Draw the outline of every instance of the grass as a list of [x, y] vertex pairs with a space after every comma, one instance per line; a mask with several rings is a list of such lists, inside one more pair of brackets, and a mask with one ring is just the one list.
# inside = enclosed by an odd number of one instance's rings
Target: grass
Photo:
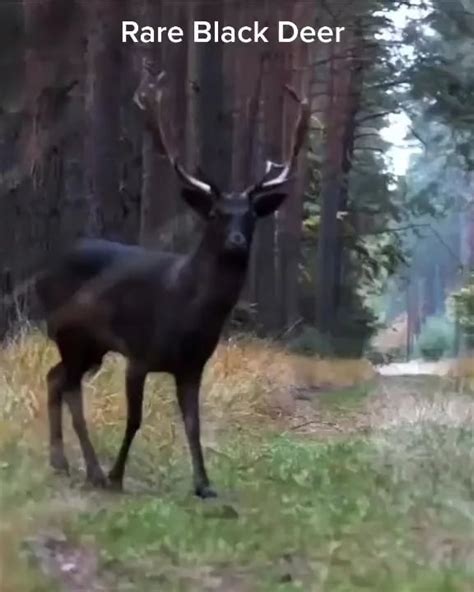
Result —
[[165, 487], [160, 499], [126, 501], [80, 517], [75, 532], [92, 534], [102, 548], [105, 565], [126, 564], [133, 566], [127, 575], [140, 590], [152, 590], [157, 580], [173, 591], [195, 576], [198, 585], [203, 571], [223, 580], [230, 569], [240, 574], [244, 585], [248, 582], [262, 590], [289, 589], [340, 590], [358, 588], [401, 590], [411, 585], [414, 572], [420, 584], [434, 582], [436, 577], [441, 584], [432, 590], [454, 589], [456, 581], [462, 582], [462, 565], [432, 568], [419, 556], [410, 518], [401, 521], [397, 506], [415, 501], [401, 491], [395, 495], [390, 490], [390, 480], [372, 469], [372, 450], [362, 442], [322, 444], [307, 444], [284, 438], [278, 438], [260, 445], [261, 456], [247, 470], [247, 449], [234, 453], [226, 460], [214, 463], [214, 471], [224, 489], [232, 491], [236, 499], [227, 512], [224, 507], [209, 508], [184, 499], [176, 501], [174, 493]]
[[[474, 586], [474, 449], [472, 397], [426, 387], [422, 381], [391, 379], [368, 387], [371, 376], [366, 364], [302, 360], [260, 342], [230, 343], [220, 349], [209, 368], [204, 385], [204, 442], [209, 471], [222, 497], [212, 502], [201, 502], [190, 495], [189, 463], [170, 383], [161, 378], [149, 380], [144, 427], [135, 442], [127, 469], [126, 494], [89, 491], [83, 487], [79, 450], [68, 428], [68, 451], [74, 470], [69, 478], [52, 477], [47, 467], [42, 375], [56, 355], [38, 335], [26, 336], [0, 353], [3, 422], [0, 428], [0, 475], [2, 592], [40, 592], [57, 589], [139, 591], [303, 591], [465, 592]], [[118, 361], [111, 360], [88, 387], [89, 418], [102, 461], [109, 466], [117, 450], [123, 430], [122, 374]], [[319, 429], [322, 420], [343, 426], [335, 439]], [[303, 419], [314, 420], [315, 430], [303, 435], [294, 425]], [[314, 397], [299, 404], [291, 393], [316, 388]], [[346, 429], [355, 416], [364, 418], [364, 429]], [[54, 540], [58, 551], [44, 559], [44, 550]]]
[[453, 381], [457, 390], [468, 391], [474, 394], [474, 359], [468, 357], [457, 360], [450, 372], [449, 376]]

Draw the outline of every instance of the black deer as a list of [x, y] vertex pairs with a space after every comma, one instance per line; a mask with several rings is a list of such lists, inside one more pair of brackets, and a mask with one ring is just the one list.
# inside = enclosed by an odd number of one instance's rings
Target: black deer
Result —
[[[141, 424], [144, 383], [148, 372], [167, 372], [175, 377], [178, 398], [192, 459], [195, 493], [202, 498], [216, 496], [207, 477], [200, 441], [199, 390], [204, 366], [216, 347], [224, 322], [235, 305], [244, 282], [255, 223], [258, 218], [272, 214], [282, 203], [287, 195], [282, 189], [292, 174], [309, 122], [309, 106], [289, 88], [290, 93], [300, 102], [300, 115], [295, 129], [290, 158], [284, 165], [269, 163], [262, 180], [240, 193], [223, 194], [213, 183], [189, 174], [170, 150], [163, 130], [162, 103], [164, 72], [156, 77], [146, 70], [135, 97], [158, 144], [165, 152], [183, 185], [181, 196], [207, 222], [198, 246], [186, 256], [147, 250], [138, 246], [129, 246], [103, 240], [83, 239], [44, 272], [37, 284], [37, 292], [45, 314], [49, 336], [57, 345], [61, 360], [47, 374], [50, 439], [50, 463], [54, 469], [68, 472], [68, 463], [64, 453], [62, 430], [62, 401], [68, 405], [86, 464], [87, 480], [97, 486], [122, 487], [126, 459], [134, 437]], [[104, 355], [109, 351], [120, 352], [128, 361], [126, 375], [127, 419], [125, 435], [117, 459], [106, 480], [89, 437], [83, 411], [81, 382], [84, 375], [100, 366]]]

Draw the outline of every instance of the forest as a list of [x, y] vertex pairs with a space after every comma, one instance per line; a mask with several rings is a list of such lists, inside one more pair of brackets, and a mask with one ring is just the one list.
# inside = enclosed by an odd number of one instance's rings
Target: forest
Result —
[[[470, 140], [469, 81], [458, 80], [459, 51], [468, 62], [470, 36], [462, 2], [439, 2], [429, 19], [431, 35], [423, 18], [396, 29], [389, 15], [411, 4], [358, 1], [336, 11], [327, 2], [257, 3], [222, 2], [186, 3], [158, 2], [7, 2], [2, 7], [1, 177], [2, 223], [0, 287], [3, 294], [2, 329], [6, 333], [19, 310], [30, 315], [31, 299], [22, 288], [46, 260], [79, 236], [97, 236], [173, 250], [185, 250], [193, 243], [198, 223], [176, 196], [177, 182], [165, 159], [156, 152], [133, 98], [145, 60], [169, 72], [168, 117], [174, 143], [190, 170], [200, 168], [226, 190], [240, 190], [258, 176], [266, 160], [283, 161], [296, 115], [294, 104], [283, 92], [287, 83], [311, 99], [312, 116], [310, 140], [284, 209], [259, 227], [247, 285], [236, 314], [245, 329], [266, 336], [296, 338], [342, 355], [362, 355], [381, 322], [390, 323], [403, 307], [409, 328], [409, 351], [426, 318], [442, 310], [447, 297], [462, 285], [473, 259]], [[183, 43], [122, 43], [120, 32], [124, 19], [190, 30], [197, 19], [229, 23], [235, 27], [252, 21], [267, 23], [274, 37], [265, 44], [193, 43], [192, 35], [184, 35]], [[300, 25], [345, 27], [339, 43], [278, 43], [277, 23], [285, 19]], [[408, 116], [413, 156], [404, 175], [397, 175], [388, 161], [401, 157], [392, 153], [390, 120]], [[437, 262], [414, 253], [414, 244], [437, 250]], [[381, 301], [389, 316], [379, 313]]]
[[[359, 590], [456, 592], [471, 589], [473, 580], [474, 264], [474, 0], [1, 0], [0, 5], [0, 527], [0, 583], [6, 592], [130, 590], [319, 591]], [[278, 210], [257, 222], [244, 288], [223, 329], [219, 344], [203, 375], [203, 447], [222, 496], [212, 503], [194, 501], [187, 490], [188, 459], [172, 384], [161, 376], [149, 380], [141, 430], [131, 454], [124, 496], [82, 489], [83, 470], [74, 469], [65, 481], [47, 471], [45, 376], [58, 354], [46, 337], [35, 285], [39, 272], [80, 238], [98, 238], [182, 255], [191, 252], [206, 226], [181, 197], [181, 181], [136, 98], [143, 80], [167, 72], [162, 101], [163, 124], [170, 147], [187, 171], [225, 193], [238, 193], [258, 182], [270, 167], [289, 161], [299, 114], [297, 97], [309, 100], [308, 129], [287, 187], [288, 196]], [[125, 412], [122, 359], [113, 355], [86, 385], [86, 415], [99, 452], [110, 465], [121, 442]], [[195, 42], [198, 20], [237, 30], [247, 26], [257, 42], [231, 41]], [[292, 31], [313, 30], [282, 43], [280, 22], [293, 23]], [[67, 428], [72, 464], [80, 465], [80, 451]], [[155, 31], [152, 40], [144, 37], [143, 26]], [[321, 32], [335, 32], [329, 43]]]

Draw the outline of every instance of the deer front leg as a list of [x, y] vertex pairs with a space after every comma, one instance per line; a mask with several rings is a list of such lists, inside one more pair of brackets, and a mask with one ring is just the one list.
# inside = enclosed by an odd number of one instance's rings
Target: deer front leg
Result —
[[205, 467], [200, 440], [199, 398], [199, 393], [201, 378], [200, 374], [192, 378], [186, 377], [187, 378], [176, 377], [177, 387], [177, 396], [184, 424], [191, 455], [192, 462], [195, 494], [202, 498], [210, 498], [218, 496], [210, 485]]
[[122, 490], [124, 471], [129, 451], [135, 435], [140, 427], [142, 419], [143, 390], [146, 376], [146, 372], [130, 363], [127, 369], [126, 382], [127, 414], [127, 423], [124, 437], [117, 459], [109, 474], [109, 479], [112, 487], [118, 490]]
[[80, 379], [75, 378], [69, 381], [64, 393], [64, 397], [69, 409], [72, 419], [73, 427], [78, 438], [83, 455], [86, 467], [86, 477], [88, 482], [97, 487], [105, 487], [107, 484], [107, 480], [101, 468], [89, 436], [83, 410], [83, 405], [81, 383]]

